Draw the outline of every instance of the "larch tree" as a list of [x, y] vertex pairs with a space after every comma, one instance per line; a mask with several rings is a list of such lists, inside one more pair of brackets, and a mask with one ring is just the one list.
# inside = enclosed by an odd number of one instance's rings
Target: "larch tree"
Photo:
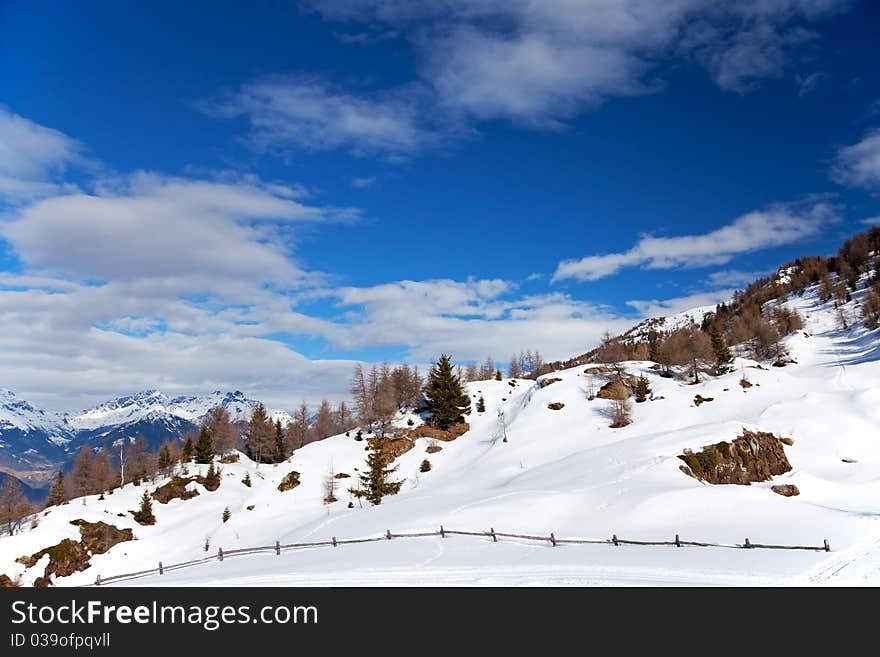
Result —
[[232, 424], [228, 410], [223, 405], [217, 405], [211, 411], [206, 419], [205, 423], [213, 444], [216, 454], [222, 455], [235, 449], [238, 433], [234, 425]]
[[7, 475], [0, 490], [0, 524], [4, 525], [8, 534], [11, 536], [15, 528], [25, 516], [29, 514], [31, 510], [17, 479], [10, 475]]
[[315, 439], [322, 440], [334, 434], [335, 424], [332, 409], [329, 401], [324, 398], [321, 402], [315, 418], [314, 429]]

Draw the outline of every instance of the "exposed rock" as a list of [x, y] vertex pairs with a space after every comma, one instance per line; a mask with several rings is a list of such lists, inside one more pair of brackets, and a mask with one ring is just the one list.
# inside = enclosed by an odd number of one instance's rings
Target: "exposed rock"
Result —
[[292, 489], [300, 485], [300, 473], [291, 470], [278, 485], [278, 491], [284, 492]]
[[542, 389], [554, 383], [562, 381], [562, 379], [554, 377], [555, 378], [548, 378], [540, 380], [540, 386]]
[[753, 432], [743, 428], [743, 434], [731, 442], [721, 442], [704, 447], [699, 453], [688, 450], [678, 457], [688, 465], [680, 467], [685, 473], [698, 479], [714, 484], [740, 484], [747, 485], [753, 482], [769, 481], [773, 476], [790, 471], [791, 467], [784, 452], [783, 442], [771, 433], [765, 432]]
[[255, 505], [248, 505], [246, 508], [246, 510], [251, 511], [255, 508]]
[[714, 398], [708, 397], [703, 397], [699, 394], [697, 394], [694, 399], [695, 406], [699, 407], [702, 403], [714, 401]]
[[413, 440], [417, 438], [430, 438], [447, 442], [452, 441], [456, 439], [469, 430], [469, 423], [458, 423], [445, 430], [434, 428], [427, 425], [423, 425], [412, 429], [408, 429], [404, 431], [404, 435]]
[[394, 459], [414, 448], [415, 442], [411, 438], [405, 437], [397, 438], [386, 439], [382, 441], [382, 449], [385, 454], [390, 456], [391, 459]]
[[43, 556], [48, 555], [50, 559], [44, 573], [46, 577], [51, 575], [66, 576], [87, 569], [90, 565], [90, 555], [82, 543], [68, 539], [64, 539], [59, 543], [28, 556], [19, 557], [16, 561], [22, 564], [27, 568], [33, 567]]
[[45, 588], [50, 586], [54, 586], [51, 577], [47, 576], [42, 576], [35, 579], [33, 584], [34, 588]]
[[608, 400], [614, 400], [625, 399], [631, 396], [632, 391], [630, 387], [618, 380], [615, 379], [603, 385], [596, 394], [596, 397]]
[[222, 464], [227, 464], [236, 463], [240, 461], [240, 456], [238, 452], [233, 453], [222, 456], [218, 461]]
[[336, 473], [333, 478], [340, 479], [349, 478], [350, 476], [349, 474], [344, 472], [339, 472], [341, 473]]
[[560, 402], [553, 402], [548, 404], [548, 409], [553, 410], [560, 410], [564, 408], [565, 404]]
[[790, 446], [794, 445], [795, 440], [789, 437], [781, 437], [780, 440], [784, 445]]
[[799, 495], [799, 490], [796, 485], [790, 484], [784, 485], [775, 485], [770, 487], [773, 492], [786, 497], [790, 497]]
[[93, 555], [105, 553], [115, 545], [122, 542], [134, 540], [132, 529], [120, 529], [115, 526], [101, 522], [91, 523], [81, 519], [69, 521], [80, 528], [81, 542]]
[[14, 588], [20, 586], [6, 574], [0, 574], [0, 588]]
[[426, 450], [426, 453], [431, 454], [436, 453], [442, 450], [442, 447], [438, 445], [429, 445]]
[[158, 488], [152, 493], [151, 497], [160, 503], [167, 504], [170, 500], [175, 499], [187, 500], [199, 495], [198, 490], [188, 490], [187, 485], [198, 479], [194, 477], [181, 477], [175, 476], [169, 482]]

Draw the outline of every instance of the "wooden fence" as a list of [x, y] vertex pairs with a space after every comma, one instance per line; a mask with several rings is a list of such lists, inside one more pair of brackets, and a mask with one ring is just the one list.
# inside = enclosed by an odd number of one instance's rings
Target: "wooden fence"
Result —
[[157, 567], [134, 572], [105, 577], [97, 576], [94, 585], [99, 586], [107, 583], [157, 574], [163, 575], [167, 572], [213, 561], [222, 561], [231, 556], [265, 553], [271, 553], [280, 556], [283, 551], [302, 548], [335, 547], [342, 545], [385, 541], [395, 539], [432, 537], [465, 536], [489, 538], [494, 542], [498, 542], [499, 538], [507, 538], [533, 541], [546, 542], [553, 546], [587, 544], [622, 546], [627, 545], [642, 546], [706, 547], [745, 549], [766, 549], [820, 551], [831, 552], [829, 540], [824, 540], [822, 546], [794, 546], [753, 543], [747, 537], [742, 544], [727, 544], [682, 540], [678, 533], [672, 541], [648, 541], [621, 539], [615, 534], [609, 539], [558, 538], [552, 531], [548, 536], [498, 532], [493, 527], [488, 531], [466, 531], [445, 529], [442, 525], [438, 531], [407, 533], [393, 533], [388, 529], [384, 535], [375, 537], [347, 539], [338, 539], [334, 535], [330, 540], [322, 541], [282, 544], [278, 541], [273, 545], [224, 550], [220, 547], [215, 554], [198, 559], [167, 565], [160, 561]]

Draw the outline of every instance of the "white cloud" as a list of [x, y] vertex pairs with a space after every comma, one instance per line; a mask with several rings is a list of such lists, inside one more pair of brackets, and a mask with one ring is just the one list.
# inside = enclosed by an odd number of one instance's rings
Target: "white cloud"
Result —
[[351, 218], [355, 211], [306, 205], [295, 199], [295, 190], [251, 182], [235, 183], [165, 177], [143, 173], [101, 184], [102, 192], [94, 194], [76, 193], [40, 200], [20, 210], [11, 221], [0, 224], [0, 235], [9, 242], [28, 268], [89, 280], [108, 281], [157, 280], [183, 294], [245, 281], [283, 286], [295, 285], [305, 274], [291, 259], [283, 245], [291, 225]]
[[714, 291], [697, 293], [668, 299], [634, 300], [627, 301], [627, 305], [632, 306], [642, 317], [654, 317], [667, 316], [695, 308], [702, 307], [710, 307], [730, 300], [737, 289], [729, 288]]
[[449, 111], [461, 111], [480, 119], [505, 118], [528, 126], [556, 128], [567, 118], [610, 97], [640, 93], [656, 87], [649, 80], [658, 63], [673, 56], [692, 58], [705, 67], [722, 90], [746, 92], [764, 79], [782, 76], [804, 45], [817, 39], [810, 26], [849, 8], [851, 0], [784, 0], [719, 3], [708, 0], [669, 0], [661, 3], [638, 0], [434, 0], [416, 3], [382, 0], [313, 0], [309, 3], [330, 20], [390, 25], [412, 41], [421, 64], [421, 76], [437, 94], [437, 104]]
[[250, 125], [249, 142], [258, 149], [285, 153], [294, 149], [316, 151], [345, 148], [357, 155], [377, 155], [393, 158], [405, 157], [434, 141], [434, 136], [420, 116], [418, 103], [419, 89], [414, 86], [389, 92], [354, 94], [342, 91], [317, 78], [298, 76], [274, 76], [248, 83], [227, 97], [210, 102], [201, 103], [200, 107], [206, 114], [223, 118], [245, 117]]
[[377, 178], [373, 177], [357, 177], [352, 179], [350, 184], [353, 188], [360, 189], [364, 189], [373, 186], [376, 182]]
[[706, 284], [712, 287], [722, 287], [745, 286], [768, 274], [765, 271], [721, 270], [710, 273], [706, 280]]
[[56, 130], [39, 125], [0, 106], [0, 199], [10, 202], [18, 202], [58, 192], [66, 187], [54, 181], [54, 177], [70, 165], [83, 162], [83, 146], [77, 141]]
[[803, 207], [796, 205], [779, 205], [763, 210], [750, 212], [735, 219], [732, 223], [705, 234], [674, 237], [662, 237], [644, 236], [630, 249], [624, 252], [590, 256], [561, 262], [553, 276], [554, 281], [569, 279], [591, 281], [615, 274], [623, 268], [639, 266], [651, 269], [669, 269], [683, 267], [695, 267], [724, 264], [732, 260], [735, 255], [792, 243], [817, 234], [822, 228], [838, 219], [836, 209], [827, 203], [819, 202]]
[[870, 226], [880, 226], [880, 216], [874, 217], [863, 219], [861, 222], [862, 224]]
[[838, 150], [831, 169], [831, 176], [834, 181], [840, 184], [865, 189], [869, 191], [880, 191], [880, 128], [868, 132], [858, 143], [843, 147]]
[[563, 293], [517, 297], [515, 284], [503, 280], [433, 281], [403, 281], [364, 288], [344, 288], [332, 292], [343, 308], [356, 308], [346, 314], [344, 321], [326, 334], [339, 348], [354, 349], [365, 346], [404, 346], [411, 361], [422, 362], [429, 360], [444, 352], [450, 352], [460, 361], [484, 358], [488, 353], [503, 358], [524, 348], [537, 348], [549, 359], [565, 358], [592, 348], [606, 329], [623, 330], [632, 324], [632, 320], [623, 318], [610, 309], [575, 300]]

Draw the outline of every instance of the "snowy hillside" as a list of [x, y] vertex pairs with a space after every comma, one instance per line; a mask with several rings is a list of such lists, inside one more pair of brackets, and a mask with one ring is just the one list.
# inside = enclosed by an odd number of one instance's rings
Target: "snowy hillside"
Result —
[[[832, 304], [821, 304], [814, 288], [786, 303], [804, 315], [806, 328], [786, 340], [795, 363], [779, 369], [737, 358], [735, 372], [693, 385], [659, 376], [648, 362], [626, 362], [628, 372], [646, 376], [651, 386], [651, 400], [634, 406], [632, 425], [609, 429], [609, 400], [586, 398], [602, 381], [583, 366], [552, 373], [553, 384], [523, 380], [485, 381], [467, 384], [474, 400], [483, 395], [487, 411], [469, 415], [470, 431], [451, 443], [421, 439], [396, 461], [403, 489], [377, 507], [363, 507], [346, 492], [365, 463], [364, 443], [344, 434], [298, 449], [286, 464], [258, 466], [246, 459], [223, 466], [221, 488], [211, 493], [195, 481], [188, 486], [201, 494], [191, 499], [152, 504], [158, 523], [143, 528], [130, 517], [144, 491], [164, 482], [118, 490], [103, 501], [91, 497], [48, 510], [39, 519], [39, 526], [0, 540], [0, 572], [30, 583], [43, 572], [47, 557], [29, 569], [14, 560], [80, 534], [70, 520], [102, 521], [133, 530], [137, 541], [118, 544], [107, 553], [93, 556], [88, 570], [54, 580], [57, 585], [93, 583], [96, 578], [190, 560], [241, 547], [384, 535], [384, 531], [433, 531], [440, 527], [476, 531], [495, 530], [577, 538], [671, 540], [676, 533], [687, 539], [729, 544], [754, 543], [818, 545], [828, 538], [833, 552], [593, 545], [551, 545], [518, 540], [459, 536], [409, 539], [233, 557], [124, 582], [128, 585], [635, 584], [683, 584], [880, 583], [880, 336], [855, 323], [843, 330]], [[792, 439], [785, 451], [793, 469], [769, 482], [746, 486], [704, 484], [680, 471], [682, 451], [736, 438], [744, 427]], [[323, 504], [325, 482], [330, 471], [352, 475], [339, 481], [334, 504]], [[301, 485], [282, 494], [277, 485], [292, 469], [300, 473]], [[770, 490], [774, 484], [795, 484], [801, 495], [786, 498]], [[856, 315], [858, 294], [845, 310]], [[425, 458], [433, 465], [429, 472], [418, 471]], [[225, 507], [232, 513], [227, 523], [221, 519]], [[743, 372], [752, 386], [739, 386]], [[694, 404], [697, 394], [711, 401]], [[249, 473], [252, 487], [241, 482]]]

